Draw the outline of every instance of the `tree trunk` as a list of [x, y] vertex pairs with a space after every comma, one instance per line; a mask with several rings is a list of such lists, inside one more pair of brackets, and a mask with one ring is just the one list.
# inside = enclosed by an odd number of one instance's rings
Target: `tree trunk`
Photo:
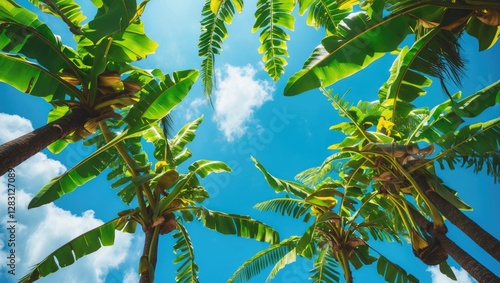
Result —
[[[487, 252], [498, 261], [500, 261], [500, 241], [494, 237], [475, 222], [468, 217], [456, 207], [442, 197], [436, 192], [427, 186], [428, 189], [424, 189], [424, 192], [427, 197], [433, 204], [446, 218], [475, 242], [484, 250]], [[420, 178], [426, 178], [422, 176], [414, 179], [421, 185], [427, 184], [426, 180], [417, 180]]]
[[92, 112], [84, 108], [74, 108], [71, 113], [30, 133], [24, 135], [6, 143], [0, 146], [0, 177], [7, 172], [9, 168], [13, 168], [32, 156], [39, 152], [54, 142], [65, 137], [84, 125], [87, 120], [92, 117]]
[[500, 279], [488, 269], [465, 251], [459, 247], [456, 243], [449, 239], [445, 234], [439, 233], [433, 229], [433, 224], [424, 217], [417, 211], [411, 207], [410, 212], [412, 217], [421, 228], [423, 230], [427, 232], [440, 242], [440, 244], [453, 259], [465, 270], [480, 283], [500, 283]]
[[[152, 283], [154, 278], [153, 278], [155, 271], [157, 260], [158, 238], [154, 240], [154, 232], [155, 228], [150, 228], [145, 231], [145, 240], [142, 258], [147, 258], [149, 265], [145, 271], [141, 270], [140, 279], [139, 283]], [[154, 243], [151, 256], [150, 258], [149, 255], [150, 247]], [[142, 265], [142, 260], [141, 263]]]

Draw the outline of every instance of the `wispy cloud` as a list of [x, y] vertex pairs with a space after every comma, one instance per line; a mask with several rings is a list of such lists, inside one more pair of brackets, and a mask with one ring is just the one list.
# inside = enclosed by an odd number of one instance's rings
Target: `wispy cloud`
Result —
[[189, 103], [189, 106], [187, 110], [185, 110], [185, 116], [184, 118], [188, 121], [198, 118], [201, 114], [200, 108], [204, 106], [207, 106], [207, 99], [203, 98], [197, 98], [195, 99]]
[[[16, 207], [15, 216], [17, 221], [16, 226], [16, 244], [15, 248], [16, 262], [15, 276], [8, 274], [6, 264], [0, 264], [0, 282], [16, 282], [19, 278], [28, 273], [32, 266], [40, 261], [51, 252], [75, 237], [95, 227], [104, 224], [102, 220], [95, 218], [93, 210], [89, 210], [79, 215], [75, 215], [52, 204], [47, 205], [28, 211], [27, 207], [33, 193], [52, 178], [63, 172], [65, 168], [60, 162], [50, 159], [44, 153], [39, 153], [17, 167], [16, 168]], [[114, 246], [102, 248], [98, 251], [77, 261], [77, 262], [46, 278], [42, 278], [39, 282], [104, 282], [110, 270], [120, 268], [126, 261], [127, 257], [134, 248], [135, 239], [132, 234], [117, 233]], [[1, 142], [13, 139], [33, 129], [30, 121], [16, 115], [9, 115], [0, 113], [0, 132]], [[13, 247], [8, 247], [7, 215], [3, 214], [0, 220], [0, 256], [5, 259]], [[0, 199], [7, 200], [7, 181], [5, 175], [0, 177]], [[6, 204], [3, 200], [0, 204], [0, 211], [7, 211]]]
[[459, 270], [452, 266], [451, 267], [454, 273], [457, 278], [457, 281], [454, 281], [449, 278], [445, 275], [441, 273], [438, 266], [429, 266], [426, 271], [431, 273], [431, 275], [432, 283], [477, 283], [477, 281], [472, 278], [465, 270], [461, 269]]
[[216, 113], [215, 120], [219, 128], [224, 134], [227, 141], [232, 141], [243, 136], [247, 129], [250, 122], [252, 122], [254, 113], [266, 102], [272, 99], [272, 94], [275, 89], [273, 85], [269, 82], [255, 78], [257, 71], [254, 67], [248, 65], [241, 67], [227, 65], [221, 70], [216, 70], [216, 76], [218, 84], [214, 96], [214, 105]]

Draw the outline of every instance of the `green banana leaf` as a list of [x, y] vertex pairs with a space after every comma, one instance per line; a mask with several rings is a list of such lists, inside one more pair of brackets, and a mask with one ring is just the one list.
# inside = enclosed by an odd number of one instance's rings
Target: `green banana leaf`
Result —
[[[0, 53], [0, 65], [2, 66], [0, 69], [0, 82], [4, 82], [22, 92], [34, 95], [42, 98], [49, 102], [56, 100], [64, 100], [67, 95], [80, 98], [82, 95], [79, 90], [52, 73], [43, 68], [20, 57], [15, 56], [2, 53]], [[12, 74], [23, 74], [23, 76], [12, 76]]]
[[229, 36], [229, 34], [225, 25], [231, 24], [235, 11], [241, 12], [243, 8], [243, 0], [206, 0], [204, 7], [202, 9], [202, 18], [201, 23], [202, 31], [200, 35], [198, 46], [198, 55], [203, 58], [201, 67], [202, 80], [204, 87], [204, 94], [208, 97], [212, 94], [214, 69], [215, 54], [220, 54], [224, 40]]
[[284, 72], [284, 68], [287, 63], [285, 57], [289, 57], [286, 42], [290, 39], [289, 35], [285, 32], [284, 28], [293, 31], [295, 18], [292, 14], [295, 4], [294, 0], [277, 1], [259, 0], [257, 3], [257, 9], [255, 13], [255, 23], [252, 29], [252, 32], [262, 29], [260, 36], [261, 45], [258, 50], [263, 55], [264, 69], [274, 81], [277, 81]]
[[[121, 230], [133, 233], [135, 229], [129, 230], [123, 225], [118, 226], [119, 222], [124, 216], [121, 216], [91, 230], [73, 239], [57, 249], [33, 267], [31, 271], [18, 282], [24, 283], [33, 282], [54, 272], [61, 268], [71, 265], [77, 260], [98, 250], [103, 246], [110, 246], [114, 244], [115, 238], [115, 230]], [[125, 221], [125, 225], [129, 224]]]
[[137, 6], [135, 0], [102, 0], [102, 7], [99, 7], [96, 15], [93, 20], [86, 24], [83, 28], [84, 35], [95, 43], [106, 37], [115, 33], [120, 33], [124, 32], [134, 18], [135, 18]]
[[141, 100], [135, 104], [130, 110], [128, 115], [123, 119], [130, 127], [129, 132], [134, 133], [144, 130], [150, 125], [156, 122], [165, 116], [177, 105], [183, 100], [198, 77], [199, 74], [197, 70], [188, 70], [184, 71], [177, 71], [173, 73], [173, 81], [168, 74], [159, 86], [154, 80], [151, 81], [145, 86], [140, 94]]
[[172, 236], [175, 239], [177, 239], [174, 245], [174, 253], [178, 254], [172, 263], [176, 264], [180, 264], [179, 268], [176, 271], [177, 273], [175, 278], [175, 282], [180, 283], [198, 283], [198, 267], [195, 261], [193, 246], [187, 230], [183, 225], [177, 222], [177, 228], [178, 232]]
[[284, 94], [288, 96], [295, 95], [319, 87], [326, 87], [363, 69], [376, 60], [380, 58], [387, 52], [394, 51], [407, 35], [410, 31], [409, 26], [411, 19], [408, 15], [402, 14], [395, 16], [386, 18], [380, 21], [374, 21], [364, 12], [352, 13], [341, 22], [337, 34], [324, 38], [321, 43], [307, 60], [302, 70], [294, 74], [288, 81], [285, 87]]
[[270, 186], [278, 193], [284, 191], [288, 193], [292, 194], [300, 198], [304, 198], [314, 191], [298, 183], [287, 181], [282, 179], [276, 178], [267, 172], [267, 171], [255, 158], [251, 157], [254, 162], [256, 167], [263, 173], [265, 178]]
[[275, 264], [282, 258], [291, 251], [295, 249], [295, 245], [299, 239], [296, 235], [291, 237], [260, 251], [253, 256], [249, 259], [244, 262], [234, 273], [228, 280], [227, 283], [242, 282], [246, 282], [260, 273], [265, 269], [270, 266]]

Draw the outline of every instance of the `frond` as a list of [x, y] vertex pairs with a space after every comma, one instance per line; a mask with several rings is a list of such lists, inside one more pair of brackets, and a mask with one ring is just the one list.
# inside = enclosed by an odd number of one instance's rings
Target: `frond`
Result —
[[396, 264], [390, 261], [384, 256], [380, 255], [378, 259], [377, 266], [377, 271], [380, 275], [384, 277], [387, 282], [392, 283], [417, 283], [420, 281], [412, 275], [407, 273], [403, 268]]
[[326, 87], [340, 80], [352, 75], [365, 68], [373, 62], [381, 57], [386, 53], [397, 49], [399, 45], [410, 31], [409, 26], [411, 19], [406, 13], [402, 13], [396, 16], [390, 17], [380, 20], [373, 20], [367, 13], [361, 12], [356, 13], [351, 13], [338, 24], [338, 32], [333, 35], [325, 37], [306, 61], [301, 71], [294, 74], [288, 81], [284, 90], [284, 94], [288, 96], [296, 95], [303, 92], [320, 87]]
[[264, 68], [273, 80], [277, 81], [284, 72], [284, 67], [287, 63], [285, 57], [289, 57], [286, 42], [290, 38], [283, 28], [290, 30], [294, 30], [294, 16], [291, 14], [295, 5], [295, 0], [278, 1], [274, 0], [259, 0], [257, 3], [257, 9], [255, 13], [255, 23], [252, 29], [253, 32], [262, 29], [260, 36], [261, 45], [259, 48], [259, 53], [265, 53], [262, 60], [265, 64]]
[[181, 264], [177, 270], [175, 281], [181, 283], [195, 283], [199, 282], [197, 274], [198, 270], [198, 266], [195, 262], [195, 257], [193, 248], [191, 240], [187, 231], [185, 227], [177, 221], [177, 228], [178, 232], [172, 236], [177, 239], [174, 248], [174, 253], [178, 254], [174, 260], [174, 264]]
[[269, 274], [266, 280], [266, 283], [270, 282], [277, 274], [277, 273], [287, 265], [292, 263], [296, 261], [297, 254], [295, 249], [292, 249], [292, 250], [282, 257], [275, 265]]
[[[427, 76], [437, 77], [441, 83], [446, 92], [445, 80], [450, 79], [458, 85], [464, 69], [464, 61], [460, 54], [460, 47], [458, 43], [458, 36], [451, 32], [440, 28], [435, 28], [429, 31], [413, 44], [412, 48], [404, 47], [390, 69], [390, 76], [388, 80], [379, 91], [379, 97], [382, 103], [387, 106], [392, 110], [392, 114], [390, 118], [392, 123], [397, 123], [399, 131], [404, 131], [411, 132], [414, 125], [410, 125], [405, 122], [415, 123], [414, 119], [407, 119], [412, 110], [413, 106], [410, 103], [418, 97], [426, 94], [425, 88], [431, 85], [432, 81]], [[447, 94], [451, 100], [451, 94]]]
[[309, 10], [306, 22], [307, 24], [316, 28], [324, 27], [328, 35], [334, 35], [337, 31], [337, 26], [339, 22], [352, 12], [352, 7], [340, 8], [339, 7], [338, 1], [314, 0], [310, 1], [299, 1], [300, 6], [299, 9], [299, 14], [303, 15], [308, 8]]
[[61, 268], [71, 265], [77, 260], [98, 250], [103, 246], [110, 246], [114, 244], [115, 236], [115, 229], [131, 233], [135, 232], [135, 221], [133, 224], [125, 219], [126, 215], [110, 221], [91, 230], [73, 239], [57, 249], [33, 267], [30, 272], [18, 281], [24, 283], [33, 282], [54, 272], [55, 272]]
[[[199, 56], [203, 58], [201, 71], [204, 88], [204, 93], [208, 98], [212, 93], [212, 89], [214, 77], [214, 58], [216, 54], [220, 54], [224, 40], [229, 36], [226, 26], [226, 24], [231, 24], [236, 10], [241, 13], [243, 5], [243, 0], [229, 0], [215, 1], [207, 0], [202, 10], [201, 31], [198, 46], [199, 50], [198, 51]], [[221, 2], [216, 5], [214, 5], [212, 10], [211, 3], [213, 2]]]
[[488, 175], [494, 177], [495, 183], [500, 177], [500, 153], [499, 149], [500, 141], [500, 117], [486, 122], [474, 124], [464, 127], [457, 131], [448, 133], [444, 135], [436, 142], [443, 150], [439, 155], [434, 158], [442, 166], [446, 163], [450, 169], [455, 169], [454, 163], [460, 162], [462, 166], [469, 168], [473, 166], [475, 174], [479, 172], [486, 166], [486, 171]]
[[81, 10], [81, 7], [75, 1], [71, 0], [30, 0], [33, 4], [38, 6], [42, 11], [46, 13], [51, 14], [63, 20], [68, 26], [73, 34], [82, 34], [81, 27], [81, 22], [86, 19], [86, 18]]
[[260, 273], [268, 267], [277, 263], [291, 251], [294, 250], [297, 243], [300, 237], [294, 236], [295, 237], [288, 238], [277, 244], [273, 245], [266, 249], [260, 251], [251, 258], [245, 261], [237, 270], [227, 282], [228, 283], [246, 282]]
[[[430, 144], [435, 143], [444, 135], [457, 130], [461, 124], [465, 122], [463, 118], [471, 118], [476, 117], [488, 109], [496, 105], [500, 100], [500, 80], [473, 94], [461, 100], [454, 101], [448, 100], [434, 107], [428, 114], [424, 113], [424, 117], [410, 136], [409, 141], [423, 141]], [[456, 100], [460, 98], [461, 92], [455, 96]]]
[[315, 283], [325, 283], [340, 282], [340, 273], [336, 270], [338, 267], [338, 263], [331, 255], [330, 249], [328, 247], [326, 244], [314, 261], [313, 265], [313, 269], [310, 271], [311, 275], [310, 279]]
[[281, 213], [281, 215], [285, 215], [290, 216], [297, 219], [306, 214], [311, 206], [312, 205], [308, 204], [303, 200], [288, 198], [278, 198], [266, 201], [257, 204], [253, 207], [261, 211], [272, 211], [277, 213]]
[[313, 190], [303, 185], [293, 182], [277, 178], [267, 172], [267, 171], [256, 159], [252, 157], [253, 162], [254, 161], [255, 165], [263, 174], [270, 187], [272, 187], [276, 192], [280, 192], [285, 191], [296, 196], [300, 198], [305, 198], [309, 194], [313, 192]]
[[209, 210], [205, 208], [191, 208], [192, 211], [198, 212], [204, 226], [209, 229], [214, 230], [222, 234], [231, 235], [235, 235], [242, 237], [254, 239], [263, 242], [267, 242], [271, 244], [279, 243], [279, 235], [273, 228], [259, 221], [253, 219], [248, 216], [229, 214]]

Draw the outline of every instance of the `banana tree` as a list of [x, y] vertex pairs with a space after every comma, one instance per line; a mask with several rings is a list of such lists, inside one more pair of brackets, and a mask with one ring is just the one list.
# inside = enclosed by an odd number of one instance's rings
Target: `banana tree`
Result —
[[[416, 278], [369, 246], [368, 241], [376, 240], [402, 243], [408, 236], [402, 229], [401, 219], [398, 213], [387, 213], [387, 209], [381, 209], [382, 206], [390, 207], [384, 197], [374, 191], [368, 195], [363, 193], [369, 182], [362, 183], [350, 176], [335, 181], [330, 178], [318, 179], [319, 175], [312, 176], [308, 171], [296, 175], [299, 182], [289, 181], [277, 178], [270, 174], [259, 162], [254, 159], [257, 168], [262, 172], [270, 187], [278, 193], [286, 193], [286, 196], [269, 200], [258, 204], [254, 207], [261, 211], [271, 211], [296, 219], [302, 218], [306, 222], [311, 223], [302, 236], [293, 236], [258, 253], [244, 263], [227, 282], [243, 282], [256, 275], [266, 268], [274, 265], [268, 277], [267, 282], [274, 278], [280, 269], [296, 261], [297, 255], [314, 261], [313, 268], [310, 272], [311, 282], [340, 282], [340, 270], [344, 275], [345, 282], [353, 282], [352, 267], [358, 269], [365, 265], [371, 264], [377, 261], [377, 271], [388, 282], [419, 282]], [[370, 248], [375, 252], [376, 256], [370, 255]], [[442, 266], [448, 266], [444, 262]]]
[[[343, 133], [347, 136], [342, 142], [332, 145], [330, 149], [342, 149], [341, 153], [334, 154], [326, 160], [323, 165], [314, 172], [328, 171], [326, 166], [339, 166], [342, 175], [352, 171], [355, 178], [367, 178], [379, 182], [378, 192], [386, 197], [394, 207], [398, 207], [407, 220], [406, 226], [409, 232], [418, 227], [411, 212], [413, 208], [408, 205], [408, 200], [413, 199], [421, 213], [431, 216], [434, 234], [445, 234], [446, 230], [441, 213], [494, 257], [498, 257], [499, 241], [458, 210], [470, 210], [470, 207], [457, 197], [457, 192], [448, 187], [437, 177], [434, 167], [435, 161], [443, 165], [448, 164], [452, 170], [459, 159], [464, 166], [475, 167], [476, 171], [482, 170], [483, 166], [488, 167], [487, 173], [497, 179], [499, 174], [498, 168], [498, 119], [459, 127], [464, 121], [460, 115], [478, 115], [487, 108], [496, 104], [500, 86], [498, 82], [488, 88], [459, 101], [449, 100], [437, 106], [431, 112], [426, 108], [417, 108], [405, 101], [398, 101], [397, 107], [393, 100], [381, 100], [384, 102], [361, 102], [352, 107], [338, 97], [329, 96], [338, 112], [349, 121], [330, 127]], [[412, 237], [415, 254], [425, 262], [432, 265], [440, 262], [417, 248], [420, 246], [433, 248], [440, 246], [438, 242]], [[490, 276], [496, 277], [490, 271], [476, 267], [467, 270], [481, 282]], [[453, 254], [451, 249], [446, 251], [459, 262], [463, 262], [459, 254]], [[481, 106], [470, 104], [479, 98], [485, 99]], [[423, 142], [431, 144], [422, 150], [416, 145]], [[430, 158], [434, 152], [436, 144], [442, 151]], [[400, 117], [397, 123], [391, 122], [391, 117]], [[401, 113], [394, 113], [397, 108]], [[397, 115], [404, 115], [404, 119]], [[453, 99], [458, 99], [458, 94]]]
[[133, 71], [142, 71], [129, 64], [155, 52], [157, 44], [145, 35], [143, 24], [139, 18], [145, 8], [146, 0], [138, 6], [135, 0], [125, 0], [122, 5], [114, 5], [112, 0], [93, 1], [97, 9], [97, 15], [85, 25], [81, 24], [85, 17], [81, 11], [80, 6], [73, 1], [58, 1], [48, 0], [32, 2], [40, 7], [41, 11], [54, 15], [67, 24], [74, 35], [76, 50], [63, 44], [47, 25], [39, 20], [36, 14], [21, 6], [12, 0], [5, 0], [0, 6], [0, 62], [2, 66], [0, 73], [0, 82], [5, 83], [22, 92], [42, 98], [53, 105], [54, 109], [49, 113], [48, 124], [34, 131], [0, 146], [0, 175], [4, 174], [8, 168], [14, 167], [36, 153], [47, 147], [55, 153], [59, 152], [70, 142], [80, 140], [95, 132], [99, 122], [112, 117], [121, 118], [121, 114], [114, 111], [139, 101], [138, 92], [145, 84], [141, 81], [134, 80], [128, 75]]
[[[31, 272], [21, 279], [21, 282], [32, 282], [73, 263], [83, 256], [96, 251], [102, 246], [113, 245], [116, 231], [134, 232], [138, 223], [145, 234], [145, 240], [143, 253], [139, 260], [140, 282], [153, 282], [156, 267], [159, 236], [172, 233], [175, 242], [173, 250], [177, 255], [172, 261], [179, 266], [175, 278], [176, 282], [198, 282], [198, 267], [194, 259], [193, 246], [185, 226], [185, 222], [199, 221], [207, 228], [225, 234], [231, 234], [273, 244], [279, 242], [278, 233], [268, 226], [247, 216], [228, 214], [209, 210], [201, 205], [210, 195], [201, 185], [200, 180], [212, 173], [229, 172], [230, 168], [224, 162], [205, 160], [195, 161], [187, 168], [187, 172], [182, 174], [177, 171], [177, 167], [187, 160], [192, 154], [185, 146], [194, 139], [196, 130], [204, 117], [199, 118], [182, 127], [175, 137], [167, 139], [164, 129], [165, 119], [152, 117], [159, 111], [161, 116], [165, 113], [164, 104], [174, 105], [179, 102], [172, 102], [174, 94], [169, 93], [161, 103], [155, 103], [149, 106], [139, 103], [129, 111], [129, 115], [137, 114], [141, 109], [145, 109], [141, 120], [129, 116], [124, 121], [136, 121], [136, 127], [143, 129], [140, 136], [155, 146], [154, 155], [157, 160], [154, 164], [148, 161], [148, 155], [142, 150], [141, 139], [137, 136], [115, 143], [116, 138], [109, 128], [120, 128], [124, 126], [122, 120], [112, 120], [100, 122], [100, 129], [98, 134], [88, 141], [89, 144], [95, 144], [98, 148], [97, 152], [109, 151], [114, 158], [108, 159], [111, 169], [108, 175], [109, 180], [114, 180], [111, 188], [120, 188], [118, 195], [124, 203], [130, 205], [133, 200], [137, 199], [138, 207], [117, 213], [118, 217], [101, 226], [82, 234], [53, 252], [35, 266]], [[38, 200], [47, 201], [47, 190], [39, 194]], [[109, 144], [113, 144], [112, 150], [107, 149]], [[149, 121], [149, 127], [145, 126], [144, 121]], [[81, 165], [77, 165], [75, 170], [82, 169]], [[134, 129], [128, 124], [125, 129]]]

